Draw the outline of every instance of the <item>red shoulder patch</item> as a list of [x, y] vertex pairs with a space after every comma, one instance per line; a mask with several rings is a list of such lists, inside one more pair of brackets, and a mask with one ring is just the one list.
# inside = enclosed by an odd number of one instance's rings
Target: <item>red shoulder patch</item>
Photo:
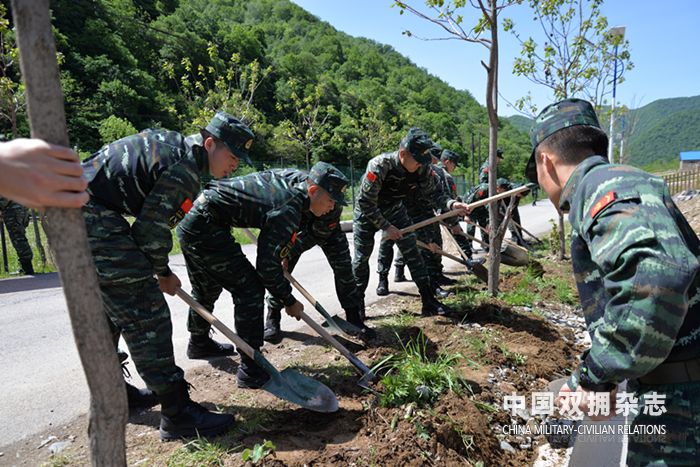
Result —
[[184, 202], [181, 204], [180, 209], [181, 209], [186, 213], [188, 213], [192, 207], [193, 206], [193, 202], [188, 198], [186, 198]]
[[328, 224], [328, 228], [332, 229], [336, 227], [338, 224], [338, 222], [333, 222]]
[[485, 192], [482, 190], [481, 189], [478, 193], [478, 196], [481, 197], [483, 196]]
[[484, 173], [489, 173], [489, 170], [487, 166], [485, 169], [484, 167]]
[[297, 232], [295, 231], [292, 235], [291, 240], [291, 244], [294, 244], [296, 242], [297, 236]]
[[616, 195], [614, 191], [610, 191], [607, 193], [594, 204], [590, 211], [590, 215], [593, 219], [601, 210], [611, 203], [616, 199]]
[[373, 172], [369, 171], [367, 173], [367, 179], [372, 183], [374, 183], [377, 177]]
[[454, 192], [456, 192], [456, 184], [453, 183], [451, 186], [451, 190]]

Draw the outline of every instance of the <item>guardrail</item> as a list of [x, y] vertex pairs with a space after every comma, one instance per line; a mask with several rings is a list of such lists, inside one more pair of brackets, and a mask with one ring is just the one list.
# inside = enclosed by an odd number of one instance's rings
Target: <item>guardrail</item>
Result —
[[674, 195], [686, 190], [695, 189], [700, 188], [700, 170], [694, 170], [690, 171], [681, 171], [670, 174], [667, 174], [662, 176], [668, 186], [671, 195]]

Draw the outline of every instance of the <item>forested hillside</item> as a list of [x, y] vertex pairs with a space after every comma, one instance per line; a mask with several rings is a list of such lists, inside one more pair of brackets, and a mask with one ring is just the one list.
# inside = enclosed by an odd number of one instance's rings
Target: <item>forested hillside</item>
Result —
[[[222, 108], [248, 119], [257, 136], [252, 155], [259, 160], [299, 164], [320, 159], [347, 166], [350, 157], [361, 167], [369, 157], [396, 147], [402, 134], [411, 126], [421, 126], [445, 147], [465, 154], [471, 147], [471, 132], [482, 133], [482, 158], [488, 145], [486, 112], [468, 92], [456, 90], [385, 45], [342, 33], [286, 0], [52, 0], [51, 4], [60, 55], [61, 71], [71, 142], [84, 154], [95, 150], [108, 141], [147, 127], [161, 126], [189, 133], [205, 123], [215, 109]], [[502, 120], [499, 145], [514, 157], [501, 166], [503, 174], [521, 173], [529, 147], [527, 136]], [[25, 118], [20, 108], [17, 131], [21, 135], [28, 134]], [[17, 82], [18, 67], [10, 64], [3, 73]], [[1, 121], [0, 133], [12, 134], [8, 120]], [[479, 64], [474, 63], [474, 73], [484, 73]], [[10, 1], [1, 0], [8, 10]]]

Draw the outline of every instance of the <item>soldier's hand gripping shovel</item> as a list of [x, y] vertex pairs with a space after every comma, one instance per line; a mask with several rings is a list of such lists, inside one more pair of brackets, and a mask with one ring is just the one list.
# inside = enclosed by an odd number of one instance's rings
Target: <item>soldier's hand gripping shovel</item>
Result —
[[[313, 298], [313, 296], [294, 279], [288, 271], [284, 271], [284, 276], [309, 302], [325, 319], [325, 325], [326, 324], [337, 332], [349, 338], [362, 335], [362, 331], [360, 328], [337, 316], [331, 316], [320, 303]], [[244, 233], [255, 245], [257, 242], [257, 237], [247, 228], [242, 228]]]
[[338, 411], [338, 402], [334, 393], [325, 385], [292, 369], [288, 368], [280, 372], [258, 351], [254, 349], [183, 290], [179, 287], [175, 293], [201, 316], [234, 343], [238, 349], [254, 360], [271, 378], [263, 385], [263, 389], [279, 398], [314, 411], [327, 413]]
[[[361, 361], [329, 333], [324, 328], [302, 311], [299, 317], [318, 334], [335, 348], [358, 369], [362, 376], [357, 384], [362, 387], [372, 391], [369, 383], [376, 378], [375, 374]], [[248, 230], [244, 229], [253, 242], [257, 242], [257, 238]], [[285, 276], [293, 285], [296, 281], [285, 270]], [[303, 294], [306, 296], [307, 292], [304, 290]], [[313, 304], [314, 301], [308, 300]], [[313, 299], [309, 293], [309, 297]]]
[[[402, 229], [400, 229], [400, 233], [403, 234], [409, 233], [434, 223], [463, 214], [460, 210], [455, 210], [439, 215], [435, 216]], [[522, 186], [517, 188], [510, 190], [476, 202], [468, 204], [468, 208], [472, 210], [478, 207], [493, 203], [502, 199], [526, 192], [530, 189], [526, 186]]]

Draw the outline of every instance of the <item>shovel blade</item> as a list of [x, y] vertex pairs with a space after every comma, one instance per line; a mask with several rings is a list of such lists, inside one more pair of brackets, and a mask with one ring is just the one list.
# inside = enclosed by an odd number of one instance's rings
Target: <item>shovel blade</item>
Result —
[[501, 253], [501, 262], [508, 265], [513, 266], [526, 266], [529, 262], [529, 254], [528, 250], [508, 243]]
[[472, 271], [475, 276], [481, 281], [484, 283], [488, 283], [488, 270], [481, 264], [476, 264], [472, 266]]
[[357, 336], [361, 335], [362, 330], [358, 327], [352, 324], [336, 315], [330, 316], [330, 320], [326, 319], [322, 324], [322, 326], [331, 328], [341, 332], [349, 336]]
[[287, 368], [281, 372], [273, 375], [263, 387], [263, 389], [279, 398], [316, 412], [329, 413], [338, 411], [338, 402], [334, 393], [325, 385], [293, 369]]

